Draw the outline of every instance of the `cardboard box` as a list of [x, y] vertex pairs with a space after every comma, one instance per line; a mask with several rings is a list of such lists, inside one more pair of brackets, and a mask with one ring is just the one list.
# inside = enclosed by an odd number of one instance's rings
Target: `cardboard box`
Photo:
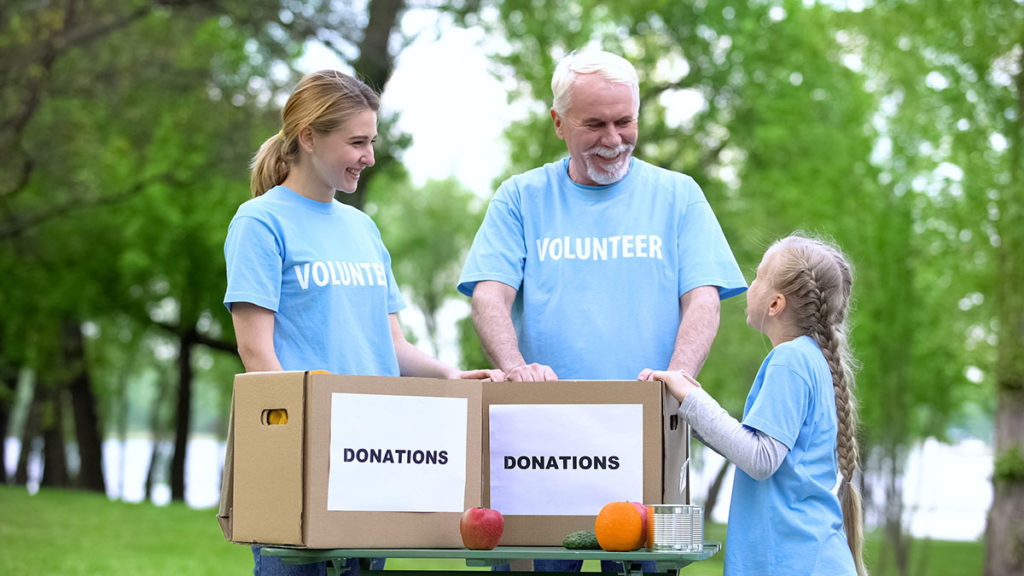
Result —
[[592, 529], [600, 508], [609, 501], [626, 500], [648, 503], [689, 503], [689, 429], [677, 416], [678, 403], [656, 382], [622, 381], [560, 381], [533, 383], [496, 383], [485, 385], [483, 401], [484, 467], [484, 504], [503, 511], [506, 526], [500, 544], [514, 546], [560, 546], [565, 535], [576, 530]]
[[[504, 507], [505, 529], [501, 545], [558, 546], [568, 532], [591, 528], [602, 503], [614, 500], [637, 500], [647, 504], [688, 502], [688, 428], [676, 417], [677, 404], [660, 383], [629, 381], [573, 381], [518, 383], [351, 376], [296, 372], [242, 374], [235, 377], [219, 518], [226, 538], [234, 542], [314, 548], [462, 548], [458, 525], [462, 510], [475, 506]], [[281, 411], [287, 412], [287, 424], [278, 424]]]
[[[219, 517], [226, 538], [236, 543], [255, 543], [314, 548], [414, 547], [437, 548], [462, 548], [458, 524], [463, 509], [480, 505], [480, 437], [481, 383], [470, 381], [367, 377], [295, 372], [241, 374], [235, 377], [229, 438]], [[287, 412], [287, 424], [274, 424], [282, 410]]]

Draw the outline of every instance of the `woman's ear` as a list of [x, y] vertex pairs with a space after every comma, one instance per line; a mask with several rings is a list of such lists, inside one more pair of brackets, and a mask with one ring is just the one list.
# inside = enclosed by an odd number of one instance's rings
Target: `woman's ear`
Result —
[[315, 141], [313, 128], [307, 125], [298, 132], [298, 139], [301, 150], [302, 149], [308, 153], [312, 153]]
[[778, 316], [785, 310], [786, 304], [786, 296], [780, 293], [776, 293], [772, 298], [769, 305], [768, 312], [768, 316]]

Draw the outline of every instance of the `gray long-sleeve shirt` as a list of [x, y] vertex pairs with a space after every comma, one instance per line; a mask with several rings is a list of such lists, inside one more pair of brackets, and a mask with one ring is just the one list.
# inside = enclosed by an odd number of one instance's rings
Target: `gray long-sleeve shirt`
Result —
[[778, 469], [790, 449], [786, 445], [761, 431], [744, 425], [730, 415], [704, 389], [696, 389], [687, 394], [680, 406], [678, 414], [689, 423], [694, 434], [700, 441], [720, 454], [753, 478], [759, 481], [767, 479]]

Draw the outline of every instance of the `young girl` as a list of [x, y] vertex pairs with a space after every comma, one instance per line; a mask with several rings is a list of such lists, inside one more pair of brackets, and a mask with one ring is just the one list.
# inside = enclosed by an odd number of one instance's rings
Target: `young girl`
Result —
[[[282, 129], [263, 144], [252, 163], [251, 190], [254, 198], [242, 204], [230, 224], [225, 245], [228, 283], [224, 302], [231, 312], [240, 355], [246, 371], [323, 369], [336, 374], [504, 379], [500, 371], [483, 370], [463, 372], [424, 353], [405, 340], [396, 313], [406, 306], [392, 274], [390, 256], [373, 221], [360, 211], [335, 200], [335, 191], [355, 192], [362, 172], [374, 164], [373, 144], [377, 134], [378, 95], [361, 81], [336, 71], [320, 71], [303, 77], [285, 104]], [[261, 557], [258, 547], [254, 547], [255, 574], [323, 574], [324, 564], [282, 567], [279, 557]]]
[[858, 460], [852, 355], [847, 340], [847, 322], [852, 282], [851, 266], [839, 250], [823, 242], [793, 234], [775, 243], [766, 253], [747, 292], [747, 324], [766, 334], [774, 346], [761, 366], [747, 398], [742, 424], [728, 415], [694, 378], [678, 372], [644, 371], [640, 379], [662, 381], [681, 404], [679, 412], [703, 442], [736, 464], [725, 553], [725, 574], [867, 575], [862, 558], [862, 533], [859, 492], [851, 482]]

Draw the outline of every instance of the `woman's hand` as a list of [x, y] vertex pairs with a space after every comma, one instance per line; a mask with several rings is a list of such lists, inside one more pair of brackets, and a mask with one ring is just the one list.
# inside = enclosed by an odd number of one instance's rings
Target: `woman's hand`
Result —
[[681, 403], [686, 395], [697, 388], [701, 388], [701, 384], [690, 375], [682, 371], [656, 371], [649, 369], [644, 369], [637, 378], [642, 381], [658, 381], [663, 382], [671, 394]]

